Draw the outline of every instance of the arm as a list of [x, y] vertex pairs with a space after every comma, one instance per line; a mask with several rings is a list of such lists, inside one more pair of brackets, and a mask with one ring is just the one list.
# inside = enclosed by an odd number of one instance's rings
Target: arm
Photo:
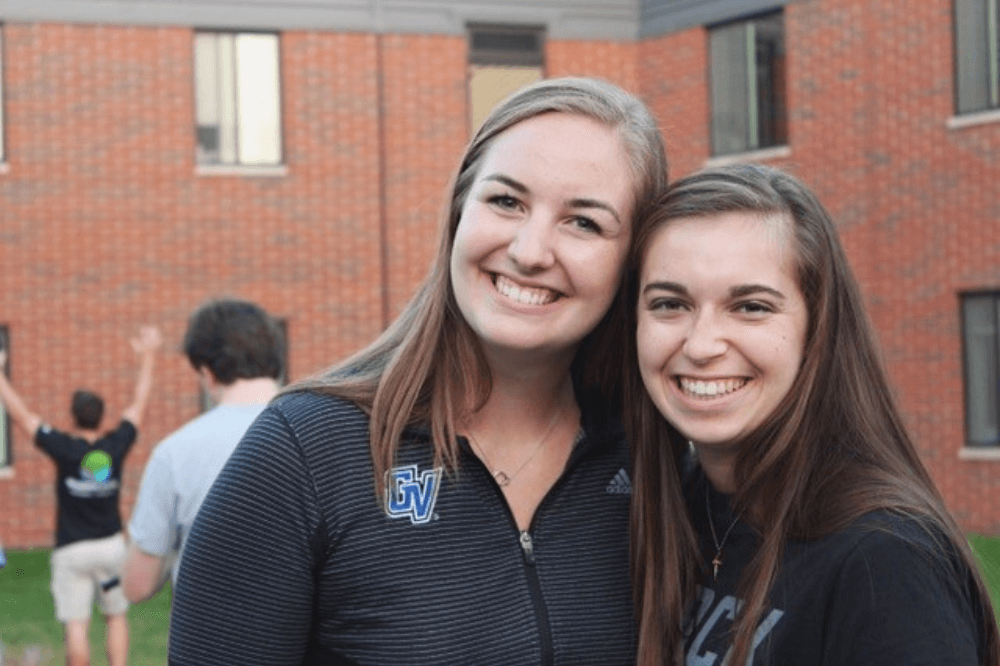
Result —
[[132, 339], [131, 344], [136, 353], [141, 356], [140, 370], [133, 401], [123, 412], [122, 418], [129, 421], [138, 428], [147, 404], [152, 387], [152, 379], [155, 354], [163, 342], [159, 330], [152, 326], [146, 326], [141, 329], [139, 337]]
[[129, 602], [135, 604], [149, 599], [159, 591], [168, 577], [171, 569], [172, 557], [152, 555], [141, 550], [133, 541], [129, 541], [128, 553], [124, 568], [124, 579], [123, 588], [125, 595]]
[[29, 410], [21, 398], [9, 382], [4, 371], [6, 366], [7, 350], [0, 349], [0, 399], [3, 403], [16, 424], [23, 428], [30, 436], [34, 437], [42, 423], [42, 419]]
[[173, 567], [178, 543], [176, 508], [179, 500], [173, 479], [168, 457], [163, 455], [162, 445], [153, 452], [146, 466], [128, 527], [129, 545], [123, 578], [123, 590], [130, 603], [138, 603], [152, 597], [162, 586]]

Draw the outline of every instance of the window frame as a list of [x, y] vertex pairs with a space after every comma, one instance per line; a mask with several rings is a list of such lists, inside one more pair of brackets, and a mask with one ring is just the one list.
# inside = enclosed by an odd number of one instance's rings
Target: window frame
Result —
[[[286, 155], [285, 142], [285, 97], [283, 87], [282, 54], [282, 40], [280, 31], [269, 30], [198, 28], [193, 31], [192, 48], [192, 59], [193, 109], [195, 140], [195, 166], [201, 172], [211, 173], [215, 170], [227, 171], [248, 169], [266, 171], [278, 169], [276, 173], [284, 173]], [[241, 154], [240, 116], [241, 112], [238, 83], [240, 75], [238, 54], [239, 40], [241, 36], [269, 36], [275, 39], [275, 92], [277, 97], [274, 108], [277, 115], [275, 125], [277, 135], [273, 148], [277, 153], [275, 161], [247, 161]], [[218, 159], [205, 159], [199, 134], [203, 126], [199, 122], [200, 111], [199, 94], [199, 60], [198, 45], [200, 36], [214, 36], [216, 49], [220, 43], [220, 37], [232, 37], [232, 71], [228, 74], [233, 84], [231, 118], [221, 118], [226, 111], [222, 109], [223, 103], [219, 100], [225, 77], [217, 71], [211, 84], [217, 99], [219, 119], [215, 127], [219, 129], [226, 120], [232, 124], [233, 160], [223, 159], [221, 128], [218, 140]], [[220, 70], [224, 65], [216, 54], [214, 65]]]
[[[957, 117], [1000, 111], [1000, 0], [955, 0], [952, 4], [953, 31], [954, 81], [953, 91], [954, 97], [954, 112]], [[965, 25], [960, 19], [960, 10], [959, 5], [964, 2], [975, 3], [978, 10], [984, 15], [982, 25], [986, 32], [983, 44], [971, 44], [967, 39], [963, 39], [963, 33], [967, 38], [970, 34], [964, 30]], [[967, 61], [966, 55], [978, 57], [978, 64], [983, 66], [985, 78], [978, 81], [976, 90], [965, 90], [963, 82], [966, 78], [963, 63]], [[975, 100], [963, 101], [963, 97], [978, 96], [984, 96], [985, 105], [976, 105]], [[986, 50], [977, 54], [970, 52], [982, 46]], [[984, 38], [981, 32], [975, 40]]]
[[[10, 415], [4, 405], [0, 402], [0, 470], [12, 469], [13, 465], [13, 452]], [[0, 323], [0, 348], [7, 350], [7, 356], [5, 365], [0, 367], [0, 371], [9, 379], [12, 360], [10, 350], [10, 330], [8, 325]]]
[[[710, 159], [723, 158], [744, 154], [783, 148], [789, 142], [786, 62], [785, 13], [783, 7], [740, 17], [706, 26], [707, 69]], [[724, 78], [721, 65], [714, 56], [713, 34], [718, 35], [722, 30], [740, 28], [744, 37], [744, 58], [741, 62], [745, 69], [740, 75], [746, 97], [743, 101], [746, 110], [741, 119], [743, 126], [743, 134], [738, 147], [720, 146], [725, 129], [720, 127], [722, 114], [715, 111], [717, 107], [715, 82]], [[767, 72], [771, 93], [766, 100], [772, 108], [772, 113], [766, 119], [762, 113], [761, 73], [766, 63], [759, 59], [761, 47], [766, 42], [757, 38], [760, 24], [774, 19], [779, 31], [781, 49], [772, 56], [772, 64]], [[774, 59], [780, 59], [780, 69], [774, 65]], [[724, 99], [718, 101], [720, 107], [727, 106]]]
[[[964, 420], [963, 446], [966, 451], [981, 452], [994, 452], [1000, 454], [1000, 289], [963, 292], [959, 294], [959, 312], [961, 333], [963, 406]], [[992, 369], [986, 370], [993, 375], [986, 378], [997, 384], [993, 398], [993, 404], [986, 407], [992, 410], [998, 433], [994, 442], [974, 442], [971, 435], [973, 430], [971, 402], [973, 396], [971, 383], [970, 352], [970, 323], [966, 314], [966, 307], [969, 299], [989, 298], [991, 302], [990, 318], [992, 330], [992, 340], [994, 360]]]
[[[475, 131], [492, 108], [504, 97], [523, 86], [546, 77], [545, 64], [545, 51], [546, 29], [543, 25], [471, 22], [466, 24], [467, 51], [467, 72], [466, 89], [469, 127], [471, 131]], [[502, 86], [499, 93], [494, 90], [486, 100], [477, 91], [476, 81], [483, 75], [508, 78], [507, 85]], [[507, 45], [503, 44], [505, 37], [512, 39], [514, 43]]]
[[0, 21], [0, 164], [6, 163], [7, 159], [6, 128], [6, 88], [5, 84], [6, 80], [5, 73], [5, 24]]

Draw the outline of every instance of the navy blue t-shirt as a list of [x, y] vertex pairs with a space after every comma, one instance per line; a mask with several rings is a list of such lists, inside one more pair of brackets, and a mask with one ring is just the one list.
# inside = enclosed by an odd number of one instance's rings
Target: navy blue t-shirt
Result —
[[131, 422], [123, 419], [118, 427], [91, 444], [81, 437], [75, 437], [44, 424], [36, 433], [35, 444], [53, 459], [57, 467], [56, 489], [57, 510], [56, 547], [64, 546], [80, 540], [101, 538], [113, 535], [122, 529], [119, 507], [119, 495], [123, 460], [137, 437], [137, 430]]

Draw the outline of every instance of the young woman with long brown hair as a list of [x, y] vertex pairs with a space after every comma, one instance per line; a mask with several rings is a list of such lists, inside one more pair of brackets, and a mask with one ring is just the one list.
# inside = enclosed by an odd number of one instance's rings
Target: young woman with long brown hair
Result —
[[632, 409], [627, 419], [636, 467], [633, 522], [634, 591], [640, 615], [639, 664], [839, 665], [1000, 664], [997, 624], [967, 541], [944, 504], [902, 423], [860, 295], [830, 216], [802, 182], [774, 168], [746, 165], [702, 171], [673, 183], [636, 239], [637, 274], [630, 288], [636, 334], [627, 393]]
[[589, 79], [554, 79], [533, 85], [501, 103], [472, 138], [456, 175], [438, 252], [426, 281], [395, 323], [375, 343], [322, 376], [294, 386], [267, 409], [241, 442], [202, 506], [183, 554], [171, 621], [170, 664], [496, 664], [633, 664], [635, 641], [628, 568], [629, 459], [618, 412], [621, 364], [617, 353], [627, 320], [622, 275], [632, 234], [666, 179], [666, 162], [658, 127], [641, 101], [612, 85]]

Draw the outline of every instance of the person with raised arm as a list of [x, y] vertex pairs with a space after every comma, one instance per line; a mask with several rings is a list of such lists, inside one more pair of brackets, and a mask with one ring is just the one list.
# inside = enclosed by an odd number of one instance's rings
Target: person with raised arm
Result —
[[70, 433], [56, 430], [28, 408], [2, 371], [6, 367], [7, 350], [0, 348], [0, 397], [13, 421], [33, 438], [36, 445], [55, 462], [57, 507], [55, 546], [51, 556], [52, 591], [58, 620], [64, 625], [68, 666], [90, 664], [89, 625], [95, 598], [107, 622], [106, 647], [110, 666], [125, 666], [128, 655], [127, 601], [120, 585], [126, 550], [119, 505], [122, 465], [137, 436], [153, 385], [155, 355], [163, 342], [157, 327], [145, 326], [130, 344], [140, 359], [140, 369], [133, 399], [123, 412], [117, 427], [104, 433], [100, 428], [104, 411], [104, 401], [99, 395], [84, 389], [73, 392], [71, 407], [74, 428]]

